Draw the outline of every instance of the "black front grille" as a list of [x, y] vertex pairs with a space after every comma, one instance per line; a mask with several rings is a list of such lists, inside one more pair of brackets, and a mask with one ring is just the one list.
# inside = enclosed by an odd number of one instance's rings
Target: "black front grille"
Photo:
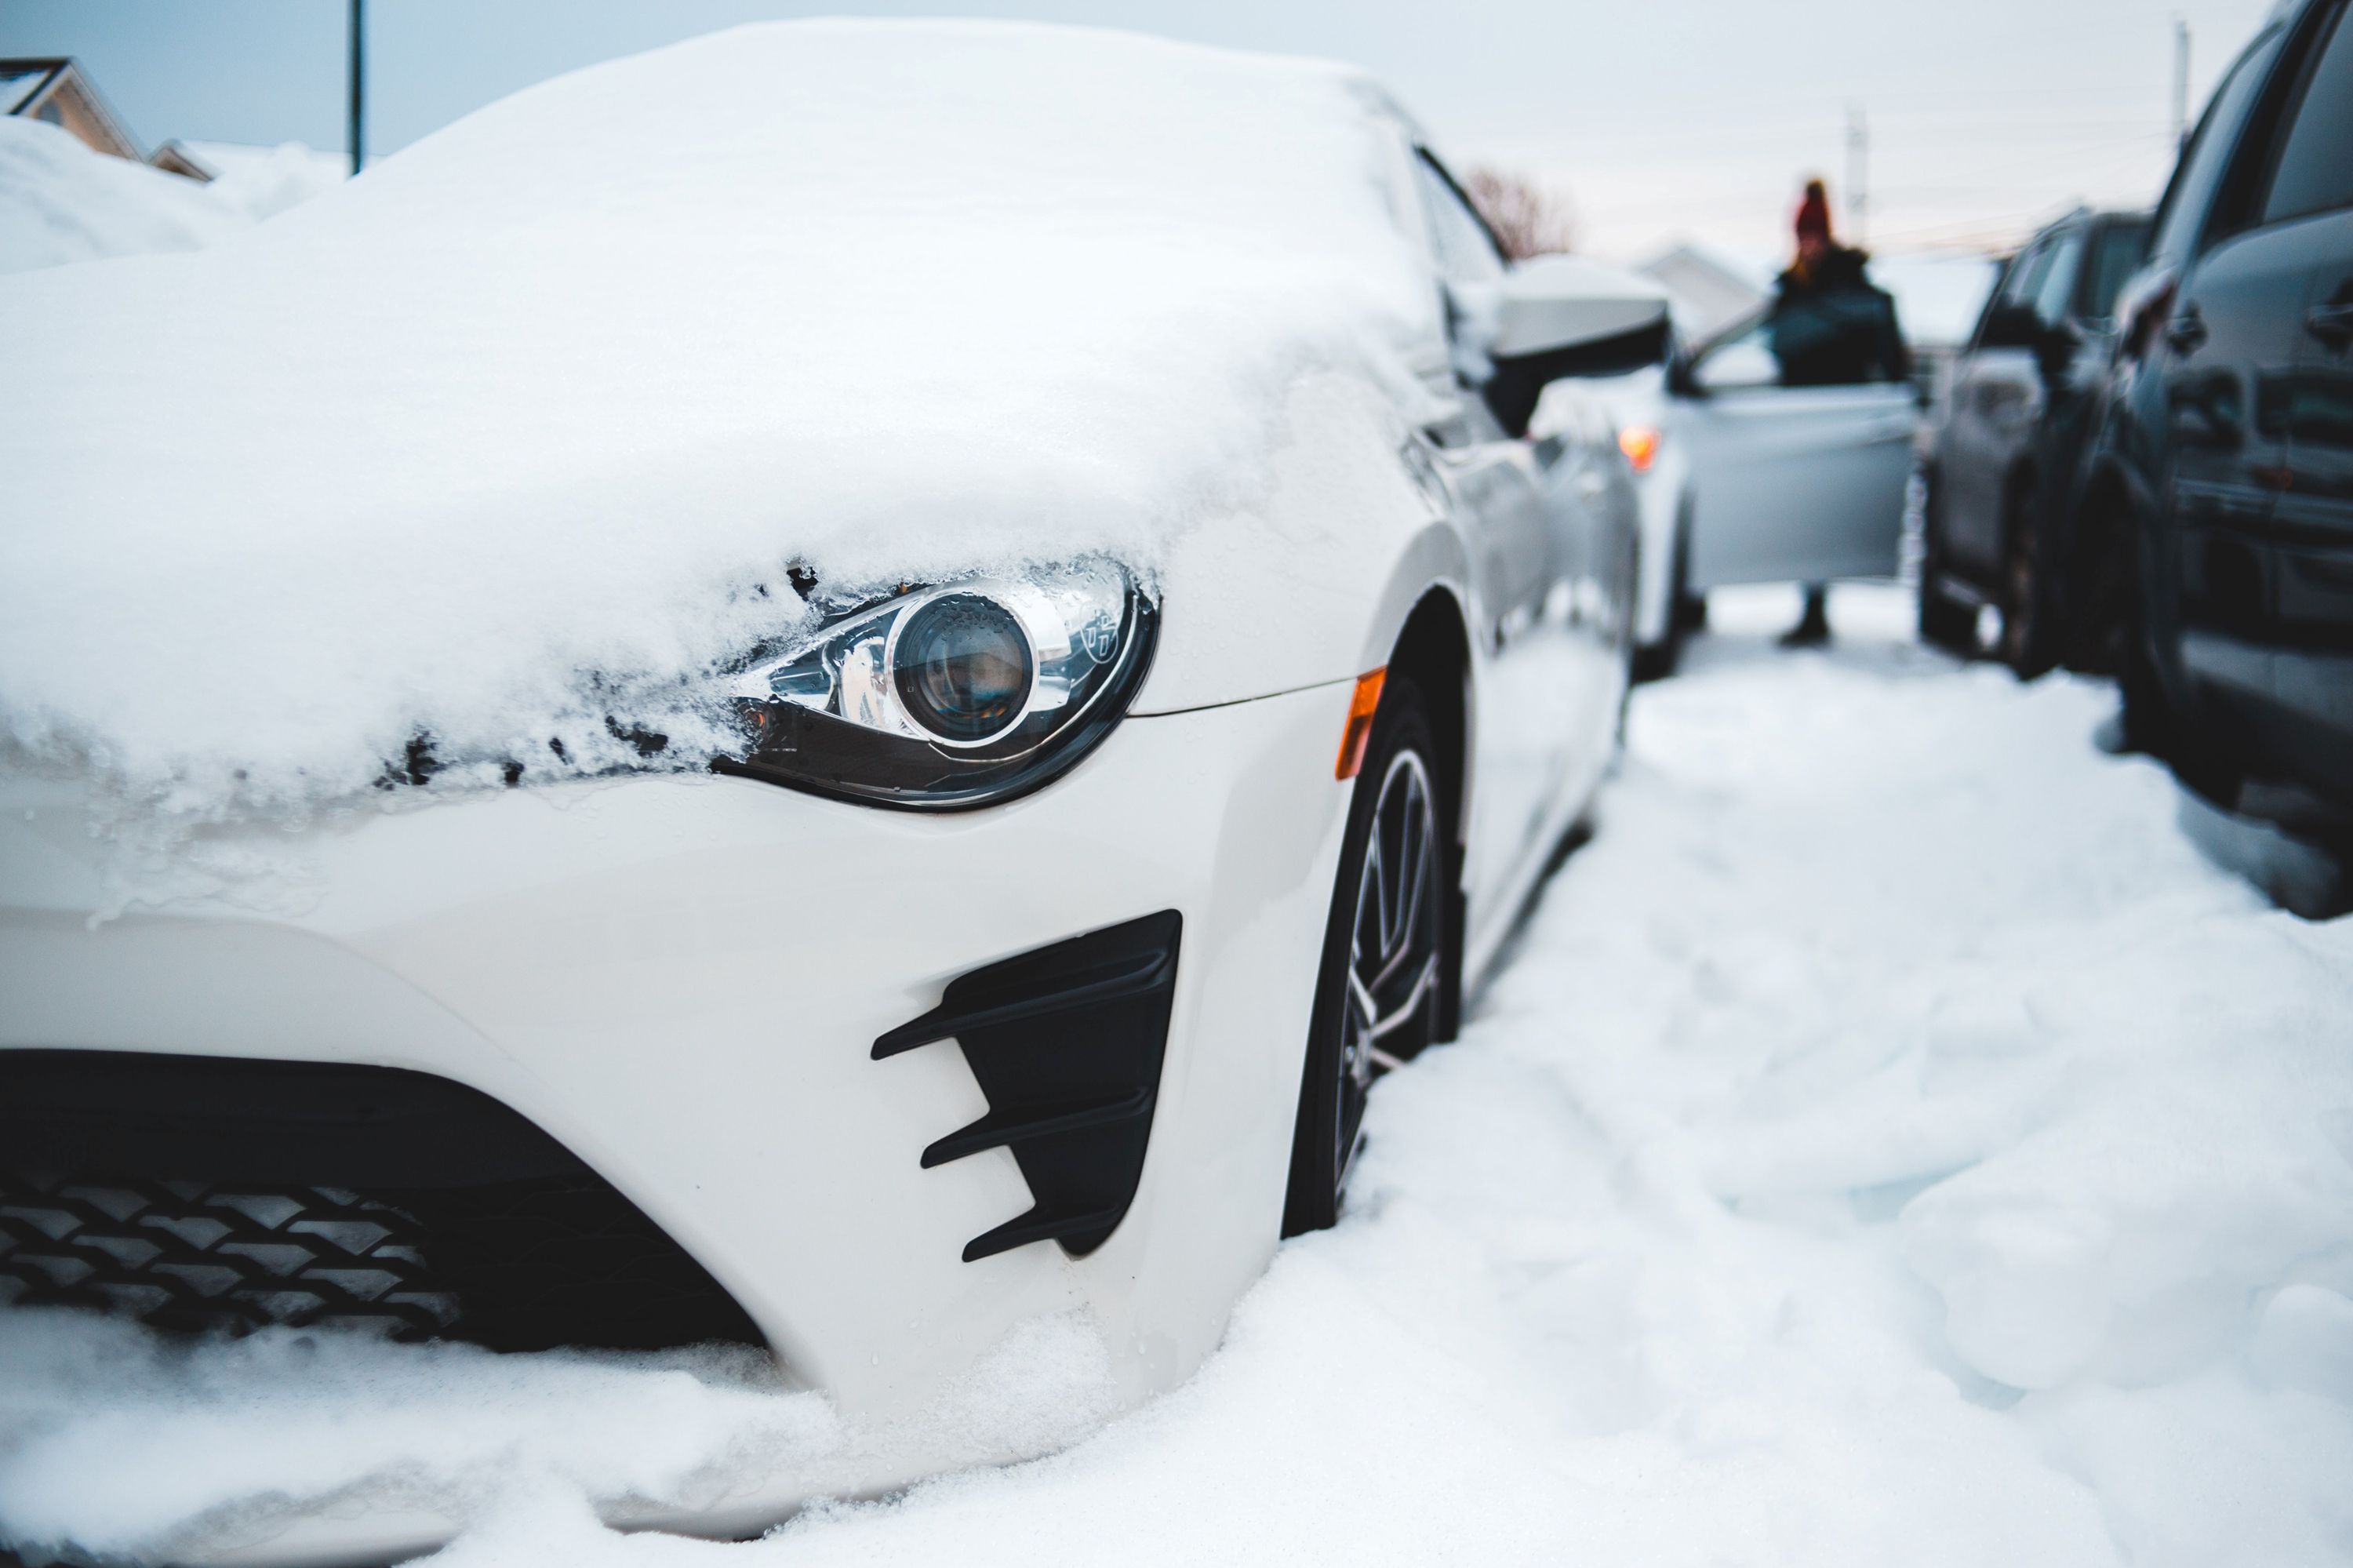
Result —
[[0, 1174], [0, 1300], [12, 1305], [82, 1307], [133, 1317], [159, 1328], [182, 1331], [245, 1330], [274, 1324], [301, 1327], [328, 1323], [365, 1329], [402, 1339], [432, 1337], [451, 1328], [460, 1316], [456, 1293], [438, 1287], [425, 1259], [426, 1231], [414, 1215], [350, 1191], [321, 1188], [259, 1190], [249, 1184], [217, 1187], [187, 1181], [98, 1181]]
[[651, 1219], [526, 1118], [479, 1092], [435, 1076], [385, 1068], [101, 1053], [0, 1051], [0, 1304], [96, 1308], [174, 1331], [241, 1332], [270, 1325], [350, 1328], [404, 1340], [453, 1337], [507, 1351], [576, 1345], [644, 1349], [706, 1341], [762, 1342], [743, 1308]]

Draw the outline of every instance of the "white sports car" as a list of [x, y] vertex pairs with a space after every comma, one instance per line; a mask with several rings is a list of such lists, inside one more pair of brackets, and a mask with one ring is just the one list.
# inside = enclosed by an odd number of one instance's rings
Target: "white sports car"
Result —
[[[1186, 1378], [1283, 1234], [1335, 1220], [1376, 1074], [1444, 1037], [1612, 753], [1626, 680], [1637, 533], [1627, 465], [1598, 409], [1525, 437], [1538, 391], [1563, 374], [1623, 370], [1662, 352], [1662, 301], [1567, 259], [1512, 269], [1409, 118], [1353, 71], [1105, 34], [997, 25], [812, 23], [751, 27], [579, 73], [501, 102], [229, 247], [14, 277], [0, 297], [21, 362], [0, 428], [12, 507], [0, 554], [0, 1301], [111, 1309], [178, 1331], [343, 1322], [503, 1347], [751, 1341], [866, 1428], [920, 1413], [1029, 1319], [1079, 1312], [1103, 1335], [1129, 1400]], [[309, 1513], [219, 1557], [366, 1554], [446, 1536], [450, 1519]], [[787, 1478], [655, 1522], [724, 1532], [779, 1518], [813, 1482]], [[827, 1489], [876, 1490], [979, 1453], [945, 1442], [846, 1460]]]

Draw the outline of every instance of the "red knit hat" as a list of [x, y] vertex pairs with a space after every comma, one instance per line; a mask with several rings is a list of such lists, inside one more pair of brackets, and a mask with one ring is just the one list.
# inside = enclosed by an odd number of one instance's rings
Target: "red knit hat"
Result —
[[1802, 201], [1795, 217], [1795, 228], [1798, 240], [1802, 245], [1809, 237], [1819, 238], [1827, 243], [1831, 238], [1831, 215], [1823, 182], [1816, 178], [1808, 182]]

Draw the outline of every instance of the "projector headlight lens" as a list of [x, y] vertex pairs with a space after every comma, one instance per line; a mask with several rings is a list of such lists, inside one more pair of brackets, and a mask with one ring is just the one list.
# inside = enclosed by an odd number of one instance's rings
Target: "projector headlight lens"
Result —
[[717, 767], [822, 794], [930, 810], [988, 804], [1039, 787], [1067, 769], [1103, 737], [1124, 712], [1148, 667], [1158, 609], [1124, 567], [1093, 559], [1012, 577], [978, 577], [828, 605], [818, 627], [747, 667], [733, 690], [749, 751]]
[[889, 661], [901, 705], [917, 726], [951, 743], [979, 744], [1000, 735], [1020, 718], [1033, 683], [1034, 662], [1021, 624], [1007, 607], [980, 594], [957, 592], [932, 599], [908, 616], [897, 630]]

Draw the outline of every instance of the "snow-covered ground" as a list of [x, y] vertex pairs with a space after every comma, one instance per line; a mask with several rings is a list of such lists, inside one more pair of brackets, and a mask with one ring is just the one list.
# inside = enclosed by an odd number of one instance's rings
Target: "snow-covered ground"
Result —
[[[2353, 1560], [2353, 921], [2314, 926], [2276, 911], [2192, 849], [2162, 772], [2092, 746], [2111, 698], [2097, 686], [1961, 668], [1906, 642], [1908, 603], [1894, 593], [1846, 589], [1832, 605], [1841, 641], [1823, 655], [1774, 652], [1768, 636], [1795, 600], [1727, 594], [1683, 675], [1636, 697], [1623, 770], [1461, 1039], [1384, 1083], [1346, 1223], [1285, 1246], [1209, 1364], [1184, 1389], [1030, 1465], [940, 1478], [896, 1499], [816, 1509], [748, 1547], [603, 1531], [586, 1500], [696, 1503], [761, 1467], [807, 1463], [849, 1441], [813, 1395], [774, 1393], [740, 1362], [402, 1350], [278, 1335], [192, 1352], [162, 1350], [120, 1328], [35, 1314], [0, 1319], [0, 1537], [113, 1547], [255, 1533], [286, 1503], [459, 1505], [480, 1521], [442, 1559], [453, 1568], [519, 1563], [1329, 1563], [2279, 1565]], [[952, 1420], [1092, 1425], [1103, 1346], [1066, 1321], [1043, 1325]]]
[[261, 146], [199, 140], [181, 143], [183, 152], [211, 172], [214, 177], [204, 188], [216, 199], [245, 213], [258, 222], [339, 186], [351, 175], [348, 154], [317, 150], [297, 142]]

